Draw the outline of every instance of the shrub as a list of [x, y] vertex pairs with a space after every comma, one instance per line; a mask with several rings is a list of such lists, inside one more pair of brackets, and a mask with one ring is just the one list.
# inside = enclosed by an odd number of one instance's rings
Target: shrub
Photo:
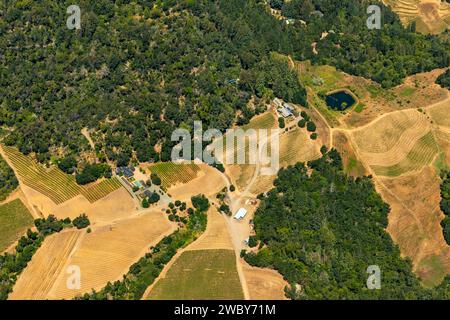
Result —
[[72, 223], [77, 229], [81, 229], [85, 228], [90, 225], [90, 222], [86, 214], [81, 214], [80, 216], [74, 219]]
[[316, 126], [314, 122], [310, 121], [308, 121], [307, 124], [307, 130], [310, 132], [315, 132], [316, 130]]

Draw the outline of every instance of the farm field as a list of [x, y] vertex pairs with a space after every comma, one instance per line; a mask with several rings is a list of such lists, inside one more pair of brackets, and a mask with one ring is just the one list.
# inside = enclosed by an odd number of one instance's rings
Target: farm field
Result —
[[41, 193], [49, 198], [56, 204], [61, 204], [81, 194], [91, 203], [92, 203], [106, 196], [117, 189], [121, 188], [120, 182], [115, 178], [105, 180], [85, 186], [81, 186], [76, 183], [74, 176], [66, 174], [57, 168], [52, 168], [48, 170], [33, 160], [29, 157], [22, 154], [12, 147], [3, 146], [2, 148], [9, 161], [17, 174], [20, 181], [27, 186]]
[[425, 166], [431, 164], [436, 155], [438, 151], [438, 148], [431, 132], [428, 132], [426, 135], [419, 139], [410, 152], [406, 156], [406, 157], [394, 165], [389, 166], [373, 165], [372, 168], [377, 175], [384, 176], [398, 176], [407, 172], [415, 171], [419, 170]]
[[[24, 271], [14, 289], [14, 294], [12, 298], [23, 299], [70, 299], [80, 294], [89, 292], [93, 289], [101, 289], [109, 281], [119, 280], [128, 271], [129, 267], [148, 251], [150, 247], [175, 230], [176, 225], [169, 222], [164, 213], [148, 211], [135, 217], [109, 224], [93, 227], [91, 234], [84, 231], [69, 231], [54, 235], [45, 240], [43, 245], [38, 251], [28, 267]], [[69, 276], [65, 269], [70, 265], [79, 266], [81, 273], [81, 289], [67, 289], [66, 282]]]
[[64, 267], [69, 256], [84, 232], [72, 229], [60, 232], [47, 237], [42, 245], [37, 251], [28, 265], [26, 269], [22, 272], [15, 285], [12, 292], [9, 296], [9, 300], [24, 300], [22, 299], [37, 300], [48, 299], [48, 293], [53, 286], [58, 276], [61, 272], [65, 273]]
[[201, 168], [196, 164], [193, 163], [189, 164], [179, 164], [171, 162], [167, 162], [165, 163], [159, 163], [153, 164], [148, 167], [151, 173], [155, 173], [161, 178], [162, 184], [166, 189], [179, 183], [184, 184], [196, 178]]
[[432, 163], [439, 151], [439, 147], [433, 134], [432, 129], [432, 122], [425, 112], [412, 109], [403, 111], [395, 112], [382, 116], [377, 120], [369, 125], [357, 130], [352, 131], [351, 135], [356, 144], [360, 154], [363, 159], [372, 169], [378, 175], [382, 176], [395, 177], [409, 172], [420, 171], [423, 167]]
[[10, 202], [0, 205], [0, 252], [2, 252], [20, 238], [20, 236], [24, 234], [27, 229], [32, 227], [34, 219], [29, 211], [20, 199], [15, 199]]
[[238, 274], [236, 268], [236, 257], [233, 250], [220, 250], [204, 250], [184, 251], [174, 263], [167, 273], [165, 278], [160, 279], [155, 285], [147, 298], [150, 300], [161, 300], [168, 299], [179, 300], [183, 299], [190, 300], [222, 299], [226, 300], [239, 299], [243, 299], [244, 297]]
[[298, 162], [305, 162], [316, 159], [320, 157], [320, 150], [321, 144], [316, 141], [310, 139], [309, 134], [306, 129], [296, 128], [292, 130], [282, 134], [280, 138], [280, 165], [283, 167], [296, 164]]
[[225, 217], [217, 211], [216, 207], [211, 207], [207, 214], [207, 227], [204, 233], [195, 241], [186, 248], [188, 250], [200, 250], [223, 249], [227, 249], [232, 250], [233, 248], [232, 241], [226, 224]]
[[404, 143], [410, 144], [410, 140], [416, 140], [430, 129], [430, 122], [424, 114], [416, 110], [406, 110], [388, 114], [388, 115], [381, 117], [374, 122], [367, 126], [352, 132], [355, 141], [361, 151], [367, 153], [385, 153], [397, 146], [401, 146]]
[[277, 128], [277, 121], [276, 116], [274, 112], [269, 111], [269, 112], [264, 113], [253, 118], [252, 119], [249, 123], [249, 124], [242, 126], [243, 131], [244, 130], [253, 129], [270, 129]]

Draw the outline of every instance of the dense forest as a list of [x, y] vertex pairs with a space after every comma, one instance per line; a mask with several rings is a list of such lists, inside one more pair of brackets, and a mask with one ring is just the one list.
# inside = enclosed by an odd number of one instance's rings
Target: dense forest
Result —
[[441, 225], [443, 229], [443, 234], [446, 241], [450, 246], [450, 172], [442, 172], [441, 175], [442, 180], [441, 187], [441, 198], [440, 207], [444, 214], [445, 214], [445, 218], [442, 220]]
[[5, 200], [10, 193], [18, 187], [18, 181], [13, 171], [3, 158], [0, 155], [0, 201], [1, 201]]
[[[439, 287], [432, 289], [424, 289], [412, 271], [411, 261], [401, 259], [399, 250], [385, 230], [388, 222], [387, 218], [390, 208], [376, 192], [371, 177], [352, 178], [344, 173], [341, 158], [338, 152], [332, 149], [321, 158], [306, 165], [302, 163], [281, 170], [274, 183], [274, 188], [265, 196], [261, 196], [262, 201], [256, 212], [254, 220], [256, 235], [255, 240], [259, 241], [259, 249], [257, 253], [242, 253], [246, 260], [253, 265], [277, 269], [292, 286], [287, 291], [288, 296], [296, 299], [448, 299], [450, 290], [450, 278], [447, 277]], [[377, 265], [381, 271], [381, 290], [367, 290], [366, 282], [369, 276], [366, 271], [370, 265]]]
[[[414, 23], [406, 28], [402, 26], [399, 17], [390, 8], [383, 5], [381, 1], [365, 0], [268, 0], [272, 7], [280, 10], [284, 17], [293, 19], [297, 21], [288, 27], [289, 39], [296, 39], [292, 43], [292, 51], [297, 60], [311, 59], [314, 63], [333, 65], [348, 73], [365, 77], [380, 83], [384, 87], [388, 88], [400, 84], [405, 76], [412, 74], [431, 70], [438, 67], [447, 67], [450, 63], [449, 57], [450, 47], [448, 42], [441, 42], [438, 36], [427, 36], [416, 33]], [[381, 30], [370, 30], [366, 24], [368, 18], [367, 9], [371, 5], [378, 5], [381, 9]], [[311, 43], [316, 43], [316, 54], [311, 50]]]
[[[224, 130], [234, 123], [245, 124], [256, 114], [265, 109], [265, 102], [276, 96], [306, 106], [306, 94], [296, 75], [276, 53], [289, 54], [299, 60], [310, 59], [315, 63], [334, 65], [347, 72], [371, 78], [388, 88], [399, 83], [405, 75], [448, 65], [448, 46], [432, 36], [422, 36], [402, 27], [396, 15], [383, 6], [383, 30], [367, 30], [366, 24], [368, 0], [311, 0], [275, 1], [285, 16], [297, 20], [288, 25], [271, 14], [265, 0], [166, 0], [119, 0], [77, 1], [81, 11], [81, 30], [69, 30], [66, 25], [68, 1], [5, 0], [0, 3], [0, 46], [4, 53], [0, 57], [0, 125], [10, 129], [4, 138], [5, 144], [17, 146], [24, 154], [36, 152], [41, 162], [47, 162], [55, 154], [65, 153], [58, 163], [68, 171], [73, 171], [73, 155], [78, 160], [82, 151], [89, 150], [89, 144], [79, 131], [86, 127], [91, 130], [98, 158], [102, 161], [110, 160], [124, 166], [132, 159], [140, 161], [167, 161], [172, 147], [170, 136], [176, 127], [191, 128], [194, 120], [202, 120], [205, 126]], [[317, 55], [312, 50], [312, 42], [317, 42]], [[322, 32], [329, 32], [328, 36], [321, 40]]]
[[450, 90], [450, 69], [447, 70], [447, 71], [442, 74], [436, 79], [436, 83], [440, 85], [440, 86], [449, 90]]
[[[3, 140], [9, 145], [16, 145], [24, 153], [37, 152], [41, 161], [49, 160], [53, 147], [62, 147], [68, 156], [90, 148], [79, 130], [85, 127], [94, 129], [96, 146], [100, 159], [116, 161], [125, 166], [134, 155], [140, 161], [169, 160], [172, 144], [170, 137], [175, 128], [183, 127], [191, 128], [194, 120], [202, 120], [205, 126], [224, 130], [238, 120], [243, 124], [263, 108], [262, 100], [276, 95], [288, 101], [305, 104], [305, 91], [294, 72], [288, 69], [286, 60], [277, 59], [263, 34], [274, 30], [275, 41], [282, 28], [277, 20], [267, 19], [265, 10], [251, 0], [244, 13], [237, 7], [232, 14], [210, 1], [78, 1], [82, 14], [82, 25], [79, 31], [66, 29], [68, 1], [8, 1], [0, 2], [0, 10], [5, 18], [0, 21], [0, 45], [6, 49], [0, 60], [0, 124], [16, 129]], [[257, 97], [253, 107], [249, 107], [248, 102], [253, 94]], [[236, 13], [239, 17], [228, 16]]]

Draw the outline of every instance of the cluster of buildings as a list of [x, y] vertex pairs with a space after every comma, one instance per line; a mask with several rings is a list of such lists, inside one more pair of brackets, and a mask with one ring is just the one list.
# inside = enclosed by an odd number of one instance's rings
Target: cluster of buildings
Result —
[[115, 171], [117, 176], [121, 176], [122, 181], [137, 195], [141, 197], [141, 198], [150, 197], [153, 193], [150, 189], [150, 187], [142, 180], [136, 180], [134, 176], [135, 168], [130, 166], [131, 167], [117, 167]]

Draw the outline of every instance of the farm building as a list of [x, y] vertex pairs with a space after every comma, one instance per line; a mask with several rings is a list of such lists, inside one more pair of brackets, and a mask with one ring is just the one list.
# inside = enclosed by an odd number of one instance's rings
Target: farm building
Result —
[[246, 216], [247, 212], [248, 211], [244, 208], [240, 208], [236, 213], [234, 216], [234, 217], [236, 220], [240, 220], [244, 218]]
[[146, 196], [144, 197], [149, 197], [153, 195], [153, 192], [147, 189], [148, 190], [146, 190], [142, 193]]
[[134, 168], [132, 167], [119, 167], [117, 168], [116, 169], [116, 174], [118, 175], [122, 174], [126, 177], [129, 178], [133, 176], [134, 174]]
[[286, 118], [290, 117], [294, 115], [293, 113], [294, 109], [292, 106], [287, 103], [284, 103], [283, 106], [277, 109], [278, 112], [282, 117]]

